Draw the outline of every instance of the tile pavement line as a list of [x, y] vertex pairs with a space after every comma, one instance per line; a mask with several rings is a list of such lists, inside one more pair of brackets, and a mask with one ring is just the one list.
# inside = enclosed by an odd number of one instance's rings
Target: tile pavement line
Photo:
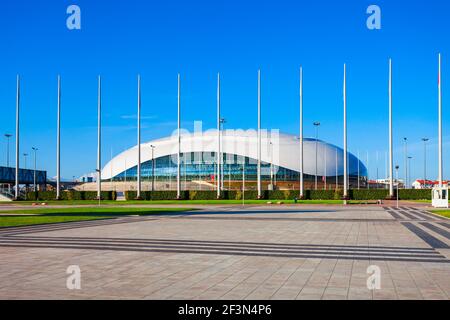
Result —
[[[397, 256], [389, 257], [384, 256], [378, 257], [374, 257], [369, 255], [361, 256], [345, 256], [337, 254], [333, 255], [321, 254], [289, 254], [283, 253], [277, 254], [273, 253], [247, 252], [238, 251], [232, 252], [224, 252], [211, 250], [207, 251], [203, 250], [196, 250], [192, 249], [188, 250], [184, 249], [160, 249], [150, 248], [148, 249], [135, 248], [127, 251], [140, 252], [151, 252], [196, 254], [203, 255], [207, 254], [216, 255], [227, 255], [244, 256], [263, 257], [286, 258], [290, 258], [294, 259], [299, 258], [326, 259], [334, 259], [359, 260], [368, 260], [372, 257], [372, 260], [383, 261], [423, 262], [446, 263], [450, 263], [450, 261], [441, 255], [437, 255], [423, 258], [407, 257], [406, 258]], [[124, 251], [124, 248], [104, 247], [70, 246], [63, 247], [59, 246], [20, 244], [14, 244], [10, 245], [5, 245], [2, 247], [31, 248], [60, 249], [68, 249], [81, 250], [79, 249], [106, 251]]]
[[423, 211], [413, 210], [411, 210], [415, 215], [420, 216], [423, 218], [427, 221], [437, 221], [440, 219], [438, 219], [434, 216], [427, 213]]
[[396, 212], [392, 210], [391, 209], [391, 208], [384, 207], [385, 210], [396, 220], [404, 220], [404, 218], [402, 217]]
[[82, 241], [88, 243], [108, 243], [112, 244], [117, 243], [129, 243], [138, 245], [143, 244], [161, 244], [170, 245], [189, 246], [215, 247], [244, 248], [267, 249], [281, 249], [302, 250], [321, 250], [345, 252], [355, 251], [366, 252], [405, 253], [403, 254], [414, 253], [420, 253], [425, 254], [434, 252], [434, 249], [430, 248], [389, 247], [369, 246], [362, 246], [328, 245], [298, 244], [286, 244], [239, 242], [212, 241], [163, 239], [148, 239], [110, 238], [97, 238], [75, 237], [47, 237], [17, 236], [11, 236], [9, 237], [4, 237], [4, 241], [13, 240], [36, 241], [40, 240], [68, 242]]
[[423, 218], [420, 218], [416, 216], [411, 213], [406, 211], [406, 210], [401, 209], [396, 212], [399, 212], [411, 220], [415, 221], [416, 220], [423, 220]]
[[340, 218], [286, 218], [264, 217], [237, 217], [231, 216], [227, 217], [209, 216], [184, 216], [177, 219], [196, 220], [227, 220], [232, 221], [230, 220], [245, 221], [274, 221], [307, 222], [396, 222], [391, 219], [382, 219], [384, 218], [376, 219], [372, 219]]
[[0, 245], [7, 246], [21, 245], [21, 244], [30, 246], [37, 245], [46, 245], [50, 247], [67, 248], [69, 249], [73, 247], [84, 246], [91, 249], [94, 246], [100, 250], [110, 250], [134, 251], [142, 249], [146, 249], [150, 250], [157, 249], [164, 249], [171, 250], [175, 249], [196, 250], [201, 250], [207, 252], [217, 252], [221, 254], [241, 252], [246, 252], [250, 254], [287, 254], [295, 256], [297, 254], [324, 255], [339, 255], [343, 257], [348, 256], [362, 256], [383, 257], [390, 258], [388, 257], [407, 258], [437, 258], [438, 254], [434, 251], [428, 253], [424, 252], [420, 254], [408, 252], [371, 252], [368, 247], [367, 250], [359, 252], [349, 252], [344, 250], [320, 249], [314, 249], [310, 250], [300, 249], [292, 250], [284, 248], [274, 248], [270, 249], [262, 248], [252, 248], [240, 247], [212, 246], [186, 245], [182, 246], [178, 245], [165, 244], [153, 245], [119, 244], [113, 244], [89, 242], [85, 243], [81, 242], [49, 242], [23, 239], [19, 241], [9, 238], [0, 241]]
[[450, 249], [450, 246], [426, 232], [424, 230], [409, 222], [402, 222], [402, 225], [406, 227], [409, 231], [413, 233], [433, 248], [438, 249]]
[[443, 222], [438, 222], [438, 224], [447, 228], [450, 229], [450, 224]]
[[446, 230], [440, 228], [428, 222], [422, 222], [421, 225], [426, 227], [427, 228], [444, 237], [450, 240], [450, 232], [449, 232]]

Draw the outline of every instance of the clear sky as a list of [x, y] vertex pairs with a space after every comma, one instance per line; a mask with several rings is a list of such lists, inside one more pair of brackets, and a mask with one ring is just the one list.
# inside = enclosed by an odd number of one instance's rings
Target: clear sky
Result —
[[[437, 178], [437, 53], [443, 53], [444, 137], [444, 171], [446, 178], [450, 178], [450, 106], [446, 98], [450, 88], [450, 31], [450, 2], [446, 0], [297, 1], [287, 0], [165, 1], [48, 0], [32, 1], [4, 1], [0, 7], [0, 32], [2, 43], [0, 54], [0, 133], [15, 133], [15, 77], [18, 72], [22, 79], [21, 153], [31, 153], [32, 146], [39, 147], [38, 167], [48, 170], [50, 176], [55, 176], [56, 132], [56, 74], [62, 75], [62, 177], [68, 179], [94, 170], [96, 163], [96, 76], [101, 73], [103, 80], [103, 163], [114, 155], [136, 144], [136, 74], [142, 74], [143, 142], [168, 135], [176, 128], [177, 100], [177, 72], [182, 74], [182, 125], [191, 131], [195, 120], [203, 121], [206, 129], [215, 126], [215, 98], [216, 74], [220, 71], [222, 79], [222, 109], [228, 128], [255, 128], [257, 109], [257, 70], [261, 67], [263, 80], [262, 125], [267, 128], [275, 128], [287, 133], [298, 134], [298, 76], [300, 64], [304, 69], [305, 136], [314, 136], [313, 121], [321, 121], [320, 138], [342, 147], [342, 72], [344, 62], [348, 67], [348, 97], [349, 149], [354, 153], [369, 154], [369, 169], [372, 179], [376, 174], [376, 151], [379, 153], [379, 177], [384, 176], [384, 154], [388, 147], [388, 57], [394, 60], [394, 124], [395, 162], [403, 166], [402, 137], [409, 137], [413, 179], [423, 176], [423, 156], [422, 137], [430, 137], [428, 177]], [[382, 30], [369, 30], [366, 26], [366, 9], [372, 3], [381, 7]], [[66, 9], [71, 3], [81, 7], [81, 30], [68, 30]], [[0, 146], [0, 165], [6, 164], [6, 139], [2, 138]]]

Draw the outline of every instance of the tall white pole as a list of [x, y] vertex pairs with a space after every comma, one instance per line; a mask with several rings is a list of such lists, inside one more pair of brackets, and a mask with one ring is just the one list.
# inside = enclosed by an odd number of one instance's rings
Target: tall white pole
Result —
[[57, 171], [57, 187], [56, 191], [57, 193], [56, 198], [58, 201], [61, 197], [60, 198], [60, 193], [61, 189], [60, 184], [61, 177], [60, 176], [60, 126], [61, 106], [61, 78], [58, 74], [58, 88], [57, 109]]
[[327, 168], [327, 148], [325, 147], [323, 147], [324, 151], [324, 180], [323, 178], [324, 186], [324, 190], [327, 190], [327, 173], [328, 175]]
[[301, 66], [300, 71], [300, 199], [304, 199], [304, 173], [303, 175], [304, 169], [304, 156], [303, 135], [303, 71]]
[[336, 147], [335, 152], [335, 176], [336, 174], [335, 179], [336, 179], [335, 183], [336, 187], [336, 192], [338, 189], [338, 185], [339, 181], [337, 180], [339, 179], [338, 172], [338, 151]]
[[18, 200], [19, 198], [19, 162], [20, 158], [19, 154], [20, 150], [19, 151], [20, 146], [19, 135], [20, 129], [19, 131], [20, 117], [20, 79], [19, 75], [17, 75], [16, 82], [17, 87], [16, 88], [16, 158], [15, 179], [15, 199]]
[[98, 129], [98, 136], [97, 157], [97, 196], [98, 200], [101, 200], [101, 147], [101, 76], [98, 76]]
[[257, 140], [258, 138], [257, 147], [258, 158], [257, 169], [257, 179], [258, 199], [262, 198], [261, 179], [261, 72], [262, 71], [258, 70], [258, 125]]
[[344, 64], [344, 76], [343, 95], [344, 117], [344, 183], [343, 196], [345, 201], [348, 197], [348, 190], [347, 161], [347, 155], [348, 157], [347, 148], [347, 106], [346, 85], [346, 64]]
[[181, 199], [181, 78], [179, 73], [178, 75], [178, 96], [177, 101], [178, 109], [177, 114], [178, 112], [178, 119], [177, 124], [178, 128], [177, 135], [178, 152], [177, 159], [177, 199]]
[[438, 136], [439, 153], [438, 157], [439, 161], [438, 169], [438, 173], [439, 187], [442, 188], [443, 184], [443, 160], [442, 155], [443, 157], [442, 142], [443, 144], [442, 137], [442, 98], [441, 77], [441, 54], [439, 54], [439, 61], [438, 82]]
[[392, 91], [393, 80], [392, 67], [392, 61], [393, 60], [389, 59], [389, 195], [391, 199], [394, 197], [394, 188], [393, 165], [393, 119], [392, 110], [393, 106]]
[[220, 125], [221, 127], [220, 121], [221, 123], [220, 96], [220, 73], [218, 73], [217, 78], [217, 143], [218, 147], [216, 155], [217, 159], [217, 171], [216, 180], [217, 186], [217, 198], [219, 199], [221, 195], [221, 144]]
[[367, 189], [370, 189], [370, 174], [371, 172], [369, 168], [369, 151], [366, 151], [367, 167]]
[[141, 115], [141, 78], [139, 74], [138, 77], [138, 90], [137, 121], [137, 135], [138, 153], [137, 174], [137, 199], [141, 199], [141, 125], [140, 121]]

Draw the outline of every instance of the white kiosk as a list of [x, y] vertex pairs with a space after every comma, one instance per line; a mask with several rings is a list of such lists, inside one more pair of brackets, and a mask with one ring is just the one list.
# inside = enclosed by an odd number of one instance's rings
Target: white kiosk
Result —
[[439, 187], [440, 186], [433, 188], [432, 193], [432, 206], [436, 208], [449, 208], [448, 199], [449, 201], [449, 192], [448, 185], [443, 185], [445, 186]]

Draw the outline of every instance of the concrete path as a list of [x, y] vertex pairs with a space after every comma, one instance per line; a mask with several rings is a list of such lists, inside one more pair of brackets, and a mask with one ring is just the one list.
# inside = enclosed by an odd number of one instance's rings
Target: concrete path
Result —
[[[233, 206], [203, 207], [203, 211], [167, 216], [133, 217], [42, 226], [0, 229], [0, 298], [5, 299], [253, 299], [450, 299], [450, 221], [430, 214], [417, 207], [408, 206], [399, 208], [374, 206], [363, 207], [321, 206], [253, 206], [244, 208]], [[67, 267], [76, 265], [81, 269], [81, 290], [67, 289]], [[368, 270], [380, 270], [380, 290], [370, 290], [367, 286]]]

